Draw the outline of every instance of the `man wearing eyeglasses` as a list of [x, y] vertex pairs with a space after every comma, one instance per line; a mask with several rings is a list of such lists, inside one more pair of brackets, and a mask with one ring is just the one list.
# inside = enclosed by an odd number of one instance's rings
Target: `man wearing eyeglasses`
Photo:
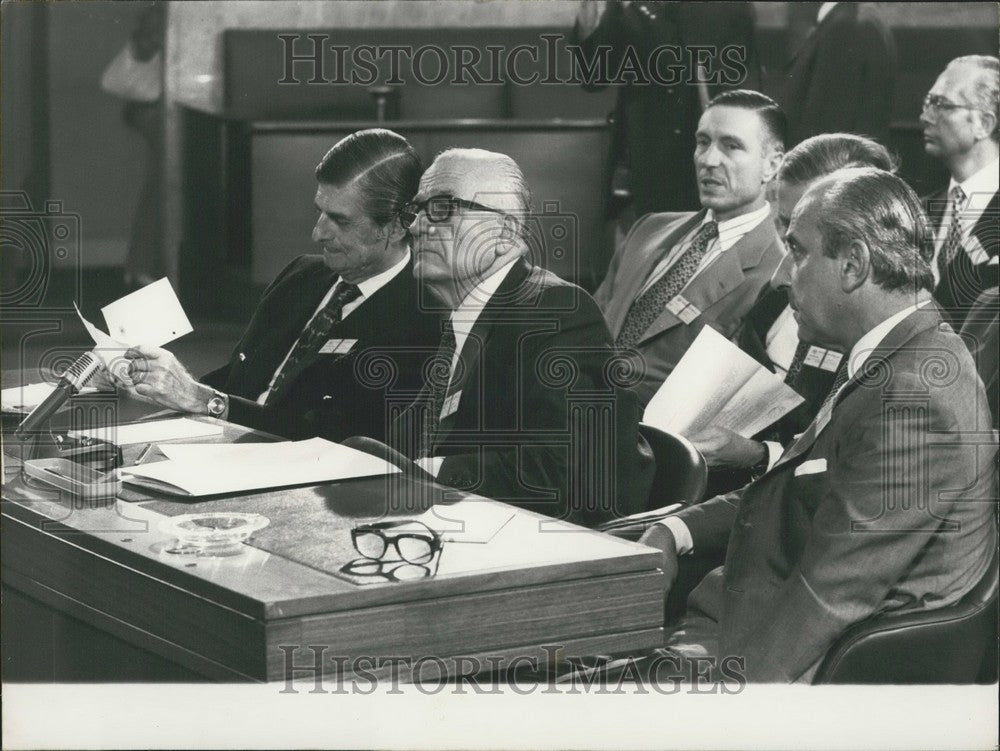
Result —
[[[421, 311], [405, 226], [400, 222], [400, 211], [416, 190], [423, 165], [407, 140], [387, 129], [369, 129], [352, 134], [336, 144], [315, 168], [318, 185], [314, 200], [318, 216], [311, 235], [322, 255], [303, 255], [292, 261], [266, 289], [247, 329], [225, 366], [196, 381], [168, 350], [141, 346], [128, 352], [134, 394], [165, 407], [186, 412], [206, 414], [294, 439], [319, 435], [335, 441], [357, 433], [383, 439], [388, 421], [385, 388], [416, 391], [420, 386], [423, 361], [438, 339], [438, 315]], [[394, 378], [392, 385], [366, 376], [365, 363], [390, 360]]]
[[953, 327], [958, 330], [966, 319], [969, 310], [979, 295], [998, 284], [998, 249], [1000, 245], [1000, 131], [998, 124], [1000, 113], [1000, 62], [997, 57], [977, 56], [958, 57], [948, 65], [925, 98], [921, 118], [926, 152], [939, 159], [947, 166], [951, 176], [948, 187], [928, 197], [926, 203], [929, 217], [935, 229], [935, 274], [937, 281], [934, 296], [944, 309]]
[[451, 149], [439, 155], [421, 179], [419, 192], [403, 215], [411, 219], [416, 276], [448, 314], [442, 328], [436, 368], [431, 369], [419, 399], [402, 413], [391, 429], [390, 442], [447, 485], [590, 526], [644, 507], [653, 470], [648, 448], [638, 434], [638, 407], [634, 397], [620, 389], [609, 334], [598, 306], [583, 290], [530, 263], [529, 194], [519, 167], [509, 156], [475, 149]]

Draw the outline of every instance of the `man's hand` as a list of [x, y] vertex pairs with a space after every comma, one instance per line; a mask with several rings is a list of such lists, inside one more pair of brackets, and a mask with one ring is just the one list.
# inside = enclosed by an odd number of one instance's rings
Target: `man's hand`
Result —
[[677, 577], [678, 571], [678, 557], [675, 538], [670, 530], [662, 524], [654, 524], [642, 534], [638, 542], [660, 550], [664, 554], [661, 566], [665, 574], [665, 593], [669, 593]]
[[139, 345], [128, 350], [124, 355], [130, 362], [128, 373], [133, 382], [128, 391], [140, 398], [177, 411], [207, 414], [207, 403], [213, 393], [210, 388], [197, 382], [188, 372], [172, 353], [162, 348]]
[[709, 466], [713, 468], [747, 468], [752, 467], [768, 457], [768, 450], [765, 444], [745, 438], [730, 430], [717, 426], [710, 426], [687, 437], [704, 456]]

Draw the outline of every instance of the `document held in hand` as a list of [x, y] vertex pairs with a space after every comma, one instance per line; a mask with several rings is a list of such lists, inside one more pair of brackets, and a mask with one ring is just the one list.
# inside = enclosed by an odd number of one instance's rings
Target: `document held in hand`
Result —
[[147, 487], [165, 493], [192, 497], [325, 482], [399, 472], [398, 468], [378, 458], [351, 448], [318, 438], [307, 440], [252, 444], [163, 444], [158, 447], [169, 460], [123, 468], [123, 480], [131, 484]]
[[655, 427], [675, 433], [691, 434], [711, 425], [725, 427], [748, 439], [805, 401], [781, 377], [771, 372], [709, 326], [705, 326], [675, 368], [654, 395], [645, 410], [643, 421]]

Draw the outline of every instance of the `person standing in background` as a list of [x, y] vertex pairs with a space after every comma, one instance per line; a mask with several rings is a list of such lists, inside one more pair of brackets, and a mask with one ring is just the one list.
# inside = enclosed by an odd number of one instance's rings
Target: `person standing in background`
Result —
[[778, 99], [789, 119], [789, 149], [810, 136], [823, 133], [842, 132], [867, 136], [883, 143], [888, 143], [893, 93], [897, 69], [897, 52], [892, 33], [881, 18], [868, 7], [869, 3], [827, 2], [820, 5], [814, 25], [803, 42], [790, 56], [786, 69], [784, 92]]
[[[573, 35], [587, 59], [592, 59], [600, 46], [611, 46], [608, 67], [611, 76], [619, 69], [629, 47], [644, 64], [653, 56], [662, 78], [669, 74], [668, 66], [687, 66], [693, 45], [715, 48], [707, 67], [696, 69], [699, 81], [690, 81], [683, 71], [676, 85], [664, 85], [653, 80], [621, 84], [614, 116], [613, 159], [621, 185], [611, 185], [610, 195], [616, 188], [629, 190], [632, 204], [621, 224], [626, 232], [632, 220], [652, 212], [697, 210], [700, 206], [694, 167], [691, 159], [698, 122], [707, 101], [728, 88], [760, 89], [760, 71], [754, 37], [754, 11], [751, 3], [695, 2], [594, 2], [584, 0], [580, 6]], [[715, 82], [714, 75], [720, 70], [720, 52], [729, 45], [741, 48], [745, 79], [725, 84]], [[678, 54], [653, 55], [653, 51], [666, 45], [679, 48]], [[584, 82], [585, 91], [598, 91], [605, 86]], [[613, 195], [612, 218], [619, 206]]]
[[157, 2], [149, 5], [124, 48], [109, 65], [102, 76], [100, 88], [124, 101], [123, 116], [125, 124], [141, 136], [146, 145], [146, 162], [143, 183], [133, 217], [124, 274], [125, 287], [138, 288], [154, 281], [165, 273], [162, 242], [162, 180], [164, 155], [163, 132], [163, 55], [166, 6]]

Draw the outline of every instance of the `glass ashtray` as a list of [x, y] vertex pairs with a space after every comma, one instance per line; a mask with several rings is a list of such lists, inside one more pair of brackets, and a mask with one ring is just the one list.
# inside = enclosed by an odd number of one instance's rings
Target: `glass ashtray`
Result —
[[201, 555], [220, 555], [233, 554], [255, 532], [269, 525], [269, 519], [257, 513], [212, 512], [206, 513], [187, 514], [165, 519], [160, 525], [160, 530], [176, 538], [177, 542], [176, 551], [196, 552]]

